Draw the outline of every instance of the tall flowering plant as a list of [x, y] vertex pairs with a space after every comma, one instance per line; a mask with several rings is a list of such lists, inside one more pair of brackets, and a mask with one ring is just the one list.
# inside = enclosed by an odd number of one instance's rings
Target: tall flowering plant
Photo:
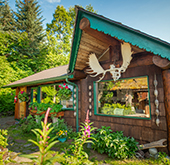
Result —
[[67, 83], [63, 83], [63, 85], [59, 85], [59, 89], [57, 93], [57, 97], [58, 96], [60, 100], [69, 100], [71, 98], [72, 92], [70, 88], [65, 84]]
[[32, 130], [35, 134], [37, 137], [37, 141], [35, 141], [31, 139], [28, 140], [33, 143], [39, 147], [40, 153], [38, 157], [38, 158], [34, 156], [28, 155], [19, 155], [23, 157], [29, 158], [37, 162], [38, 165], [43, 165], [52, 164], [52, 160], [55, 159], [56, 159], [56, 157], [48, 158], [46, 156], [48, 152], [51, 148], [53, 146], [58, 142], [58, 140], [54, 140], [58, 137], [50, 138], [49, 136], [50, 132], [55, 128], [53, 127], [50, 128], [51, 123], [48, 124], [47, 121], [49, 113], [51, 109], [52, 108], [48, 108], [44, 119], [44, 122], [41, 122], [42, 127], [42, 131], [41, 129], [36, 129]]
[[[86, 115], [86, 119], [84, 123], [82, 123], [81, 130], [78, 136], [79, 137], [75, 139], [74, 144], [75, 145], [71, 145], [70, 148], [69, 148], [74, 155], [78, 160], [83, 161], [84, 159], [88, 159], [88, 154], [84, 151], [83, 147], [85, 143], [93, 143], [93, 141], [91, 141], [96, 139], [91, 136], [92, 135], [92, 131], [96, 129], [96, 128], [91, 125], [94, 123], [90, 123], [89, 116], [89, 110], [88, 110]], [[67, 157], [66, 157], [68, 162], [67, 163], [73, 158]]]
[[25, 102], [26, 100], [26, 103], [29, 99], [29, 98], [28, 94], [24, 91], [20, 91], [18, 95], [18, 100], [19, 98], [20, 102]]

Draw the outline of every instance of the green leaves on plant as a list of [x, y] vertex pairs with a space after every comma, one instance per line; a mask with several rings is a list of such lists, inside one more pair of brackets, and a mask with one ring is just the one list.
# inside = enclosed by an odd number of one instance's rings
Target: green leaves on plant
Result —
[[3, 129], [0, 129], [0, 149], [2, 148], [6, 148], [4, 147], [8, 146], [7, 139], [8, 131]]
[[123, 132], [122, 131], [118, 132], [114, 132], [108, 127], [102, 126], [102, 128], [97, 130], [98, 132], [95, 134], [93, 134], [93, 137], [97, 139], [96, 140], [94, 143], [93, 148], [98, 151], [98, 152], [102, 154], [103, 153], [107, 153], [108, 155], [109, 156], [113, 158], [123, 159], [130, 158], [134, 156], [135, 152], [137, 149], [137, 144], [138, 144], [134, 138], [130, 138], [130, 137], [123, 136]]

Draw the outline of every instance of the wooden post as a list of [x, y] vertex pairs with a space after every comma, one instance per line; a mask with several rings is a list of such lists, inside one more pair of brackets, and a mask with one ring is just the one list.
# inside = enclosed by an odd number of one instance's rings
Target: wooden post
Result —
[[[22, 102], [20, 103], [19, 104], [19, 117], [18, 115], [19, 119], [25, 117], [26, 117], [26, 102]], [[21, 87], [20, 90], [21, 91], [27, 92], [27, 87], [25, 86], [26, 87]]]
[[168, 140], [168, 151], [170, 154], [170, 69], [166, 70], [163, 70], [162, 73], [163, 78], [164, 92], [164, 101], [166, 113], [167, 128]]
[[80, 107], [81, 105], [80, 112], [81, 110], [80, 118], [80, 122], [84, 122], [85, 121], [86, 113], [88, 109], [88, 104], [89, 106], [88, 102], [87, 87], [87, 83], [88, 83], [87, 79], [81, 79], [80, 82], [81, 83], [80, 86], [81, 84], [80, 89], [80, 98], [81, 102]]
[[[15, 104], [15, 117], [13, 118], [18, 119], [19, 119], [19, 99], [17, 99], [17, 102]], [[19, 90], [18, 86], [16, 89], [16, 96], [18, 96]]]
[[163, 58], [159, 56], [153, 56], [153, 59], [152, 60], [154, 64], [162, 69], [162, 74], [164, 90], [164, 102], [166, 114], [167, 129], [167, 133], [168, 141], [167, 140], [168, 147], [168, 151], [170, 154], [170, 61], [167, 59]]

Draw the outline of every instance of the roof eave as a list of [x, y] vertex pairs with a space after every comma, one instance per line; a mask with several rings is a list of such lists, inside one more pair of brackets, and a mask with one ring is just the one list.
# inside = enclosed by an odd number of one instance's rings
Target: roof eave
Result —
[[67, 75], [69, 74], [61, 76], [45, 79], [37, 80], [28, 82], [20, 83], [12, 85], [9, 85], [11, 84], [1, 87], [4, 88], [14, 88], [23, 86], [27, 86], [36, 85], [42, 83], [51, 82], [49, 81], [63, 80], [67, 78], [73, 78], [73, 74], [71, 74]]

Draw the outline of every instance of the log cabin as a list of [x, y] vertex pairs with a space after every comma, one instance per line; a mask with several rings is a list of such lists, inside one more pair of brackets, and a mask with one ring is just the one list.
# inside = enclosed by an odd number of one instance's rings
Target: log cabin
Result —
[[[81, 122], [84, 122], [86, 113], [89, 108], [90, 114], [89, 118], [93, 125], [99, 128], [102, 126], [110, 126], [113, 131], [123, 131], [125, 136], [134, 137], [141, 144], [147, 143], [163, 139], [167, 139], [168, 147], [163, 151], [170, 151], [170, 75], [170, 43], [161, 40], [137, 30], [94, 13], [92, 13], [76, 6], [76, 17], [72, 41], [72, 45], [69, 64], [67, 65], [49, 69], [17, 81], [5, 86], [6, 87], [16, 88], [16, 97], [19, 91], [23, 90], [32, 96], [30, 102], [36, 97], [37, 101], [41, 103], [42, 97], [43, 86], [59, 84], [65, 82], [71, 86], [73, 91], [73, 95], [68, 106], [63, 102], [65, 113], [64, 118], [68, 124], [78, 131]], [[29, 114], [28, 102], [19, 103], [19, 100], [15, 105], [15, 119], [18, 119]]]

